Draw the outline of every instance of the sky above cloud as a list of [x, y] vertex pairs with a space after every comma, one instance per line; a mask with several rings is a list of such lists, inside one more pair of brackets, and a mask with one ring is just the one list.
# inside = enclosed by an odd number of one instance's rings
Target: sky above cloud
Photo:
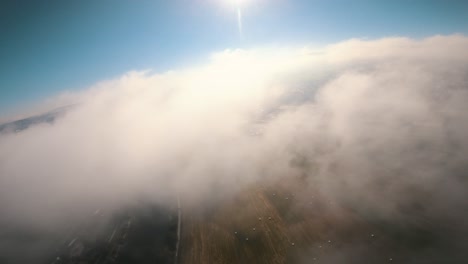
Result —
[[468, 8], [466, 1], [374, 1], [362, 0], [350, 2], [342, 0], [322, 1], [251, 0], [242, 7], [243, 37], [239, 39], [236, 8], [226, 1], [218, 0], [135, 1], [82, 1], [71, 3], [60, 1], [25, 1], [3, 1], [0, 10], [0, 23], [2, 38], [0, 45], [0, 107], [3, 116], [30, 103], [61, 91], [82, 89], [99, 81], [113, 78], [131, 70], [153, 69], [159, 72], [200, 64], [212, 52], [227, 49], [309, 44], [319, 46], [351, 38], [376, 38], [394, 36], [420, 38], [436, 34], [467, 33], [468, 23], [466, 19]]

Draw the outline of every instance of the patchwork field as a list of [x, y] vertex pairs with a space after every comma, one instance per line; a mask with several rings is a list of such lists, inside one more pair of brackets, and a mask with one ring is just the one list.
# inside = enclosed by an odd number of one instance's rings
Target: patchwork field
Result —
[[196, 263], [395, 263], [409, 262], [417, 255], [436, 247], [435, 240], [431, 236], [431, 227], [426, 223], [411, 226], [386, 223], [372, 219], [365, 218], [351, 209], [326, 199], [317, 191], [313, 191], [298, 180], [295, 184], [282, 182], [269, 186], [258, 186], [244, 191], [233, 197], [202, 212], [193, 210], [186, 205], [182, 219], [181, 257], [178, 262], [183, 264]]

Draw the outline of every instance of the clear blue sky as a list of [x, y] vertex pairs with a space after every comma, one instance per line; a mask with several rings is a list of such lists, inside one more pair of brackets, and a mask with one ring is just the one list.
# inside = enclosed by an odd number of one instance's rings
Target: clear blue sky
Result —
[[223, 3], [227, 0], [131, 0], [123, 1], [115, 0], [45, 1], [2, 0], [0, 7], [0, 112], [69, 89], [81, 89], [100, 80], [112, 78], [130, 70], [153, 69], [163, 71], [195, 63], [210, 53], [228, 48], [246, 48], [265, 45], [328, 43], [355, 37], [375, 38], [389, 36], [405, 36], [419, 38], [436, 34], [468, 33], [468, 0], [462, 0], [252, 0], [243, 8], [244, 20], [244, 36], [241, 41], [238, 34], [235, 9]]

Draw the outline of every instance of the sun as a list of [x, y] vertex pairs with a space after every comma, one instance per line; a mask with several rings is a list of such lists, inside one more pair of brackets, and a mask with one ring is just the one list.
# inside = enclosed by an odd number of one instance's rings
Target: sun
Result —
[[242, 9], [252, 0], [223, 0], [223, 2], [224, 2], [232, 7], [236, 10], [237, 16], [237, 22], [238, 26], [239, 38], [241, 39], [243, 38], [242, 11]]
[[248, 1], [249, 3], [249, 0], [222, 0], [224, 1], [231, 5], [238, 7], [245, 5]]

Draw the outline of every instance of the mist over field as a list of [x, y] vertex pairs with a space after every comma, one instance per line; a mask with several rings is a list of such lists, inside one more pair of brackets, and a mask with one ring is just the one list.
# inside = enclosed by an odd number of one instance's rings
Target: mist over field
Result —
[[[353, 39], [319, 48], [306, 46], [285, 48], [273, 47], [244, 50], [227, 50], [213, 54], [207, 63], [168, 72], [134, 71], [112, 80], [103, 81], [81, 92], [69, 92], [49, 99], [38, 108], [49, 110], [73, 104], [52, 122], [36, 124], [16, 133], [11, 131], [0, 134], [0, 226], [6, 229], [23, 229], [44, 232], [59, 230], [84, 215], [90, 215], [98, 209], [115, 210], [145, 199], [164, 204], [172, 203], [176, 193], [202, 208], [232, 195], [254, 183], [264, 183], [292, 177], [306, 177], [311, 186], [331, 201], [348, 206], [361, 214], [401, 225], [410, 225], [424, 220], [434, 227], [434, 236], [454, 251], [466, 247], [468, 239], [468, 38], [462, 34], [415, 39], [397, 37], [372, 40]], [[0, 255], [5, 255], [21, 243], [6, 235], [0, 234]], [[329, 257], [329, 263], [337, 263], [350, 252], [341, 252]]]

